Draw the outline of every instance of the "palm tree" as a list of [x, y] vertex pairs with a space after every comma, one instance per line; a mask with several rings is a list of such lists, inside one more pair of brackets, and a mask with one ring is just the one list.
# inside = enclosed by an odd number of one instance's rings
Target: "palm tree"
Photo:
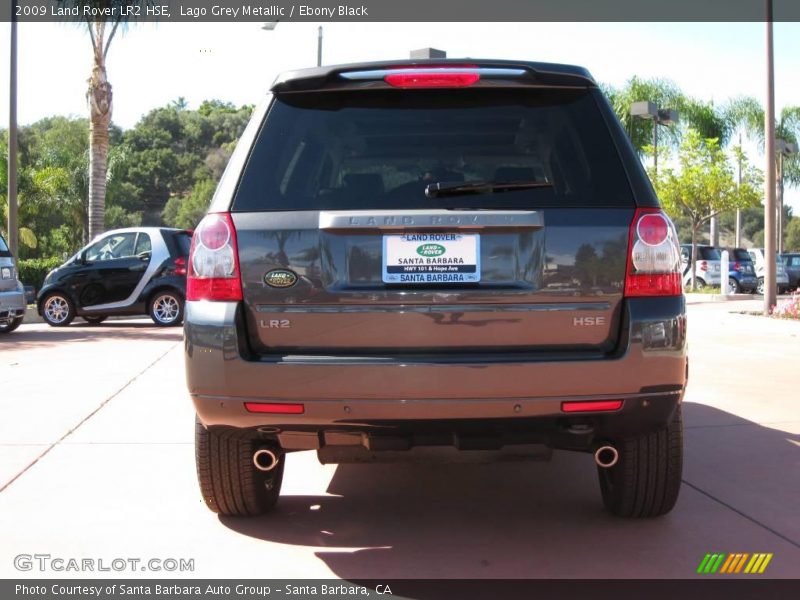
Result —
[[90, 176], [88, 207], [88, 236], [90, 240], [105, 230], [105, 205], [109, 144], [109, 128], [111, 121], [113, 105], [112, 87], [107, 78], [106, 59], [109, 48], [121, 20], [116, 18], [106, 39], [106, 22], [100, 20], [87, 24], [93, 48], [93, 63], [91, 75], [87, 81], [88, 85], [86, 96], [89, 110], [90, 130], [89, 154], [90, 158], [89, 170]]
[[[758, 142], [763, 150], [765, 139], [764, 127], [765, 123], [764, 109], [755, 98], [743, 96], [732, 99], [723, 109], [723, 113], [730, 129], [743, 131], [750, 138]], [[796, 153], [788, 157], [776, 156], [775, 158], [778, 163], [779, 174], [777, 183], [779, 203], [778, 228], [782, 235], [784, 231], [783, 189], [785, 184], [793, 187], [800, 186], [800, 157]], [[800, 106], [785, 106], [776, 117], [775, 130], [776, 138], [796, 144], [800, 141]], [[783, 246], [779, 241], [778, 248]]]

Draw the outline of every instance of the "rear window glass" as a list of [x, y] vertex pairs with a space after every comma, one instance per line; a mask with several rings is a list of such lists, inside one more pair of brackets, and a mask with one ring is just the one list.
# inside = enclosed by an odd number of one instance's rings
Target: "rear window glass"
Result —
[[735, 260], [740, 261], [752, 261], [751, 257], [747, 251], [743, 249], [734, 249], [732, 252], [732, 256]]
[[1, 255], [10, 255], [10, 252], [8, 247], [5, 241], [1, 235], [0, 237], [0, 251]]
[[719, 249], [712, 247], [698, 247], [697, 251], [697, 255], [699, 259], [708, 260], [721, 260], [721, 254]]
[[[476, 89], [472, 90], [377, 90], [366, 92], [330, 92], [284, 95], [275, 98], [242, 175], [233, 205], [234, 211], [348, 209], [498, 208], [522, 208], [544, 206], [632, 206], [633, 198], [623, 167], [592, 90], [519, 89], [507, 90]], [[425, 188], [430, 183], [533, 181], [545, 186], [490, 194], [426, 197]]]
[[179, 232], [175, 237], [177, 240], [180, 253], [183, 256], [188, 256], [190, 251], [192, 236], [189, 232]]

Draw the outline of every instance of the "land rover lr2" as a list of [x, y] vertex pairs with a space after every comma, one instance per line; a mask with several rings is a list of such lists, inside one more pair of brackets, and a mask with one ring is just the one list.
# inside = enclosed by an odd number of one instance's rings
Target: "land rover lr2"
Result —
[[603, 504], [613, 515], [650, 518], [671, 511], [679, 493], [682, 464], [681, 402], [687, 378], [686, 325], [678, 240], [622, 127], [589, 72], [576, 66], [472, 59], [386, 62], [315, 68], [281, 74], [244, 131], [205, 217], [194, 233], [187, 284], [185, 351], [188, 388], [196, 410], [196, 457], [200, 489], [209, 509], [227, 515], [257, 515], [270, 510], [278, 499], [287, 452], [315, 449], [322, 463], [366, 462], [440, 446], [472, 453], [534, 447], [580, 451], [595, 455]]

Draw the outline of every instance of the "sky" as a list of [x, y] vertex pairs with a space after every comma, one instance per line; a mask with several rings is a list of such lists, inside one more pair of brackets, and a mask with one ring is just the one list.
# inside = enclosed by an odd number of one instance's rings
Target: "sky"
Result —
[[[739, 95], [753, 95], [763, 103], [766, 97], [764, 23], [324, 23], [323, 64], [407, 58], [409, 50], [431, 46], [446, 50], [449, 57], [504, 58], [577, 64], [587, 67], [598, 81], [620, 87], [632, 76], [670, 78], [688, 95], [720, 103]], [[147, 112], [183, 96], [193, 108], [204, 100], [214, 98], [239, 104], [258, 102], [279, 72], [316, 64], [317, 23], [281, 23], [272, 31], [262, 30], [259, 23], [148, 23], [133, 25], [114, 39], [108, 57], [108, 76], [114, 90], [114, 123], [129, 129]], [[85, 89], [91, 66], [91, 44], [85, 26], [73, 23], [20, 23], [19, 28], [18, 120], [21, 126], [55, 114], [85, 116]], [[775, 28], [775, 63], [776, 107], [800, 104], [800, 23], [776, 23]], [[7, 121], [9, 25], [0, 23], [0, 120]], [[800, 214], [800, 190], [787, 190], [786, 199]], [[751, 159], [761, 167], [764, 160], [751, 145]]]

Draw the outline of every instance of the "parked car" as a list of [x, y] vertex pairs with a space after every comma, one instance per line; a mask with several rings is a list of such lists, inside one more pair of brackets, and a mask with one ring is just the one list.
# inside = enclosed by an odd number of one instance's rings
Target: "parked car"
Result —
[[[756, 273], [758, 280], [757, 293], [763, 295], [764, 291], [764, 286], [765, 268], [766, 264], [764, 250], [763, 248], [752, 248], [747, 250], [755, 265]], [[788, 275], [783, 263], [776, 255], [776, 285], [778, 294], [785, 293], [789, 288], [789, 280]]]
[[747, 250], [743, 248], [726, 248], [729, 255], [729, 271], [728, 288], [730, 293], [752, 293], [756, 291], [758, 284], [758, 280], [755, 273], [755, 266]]
[[22, 324], [26, 309], [24, 290], [23, 285], [19, 280], [15, 260], [5, 240], [0, 235], [0, 334], [9, 333], [15, 330]]
[[141, 227], [115, 230], [100, 235], [62, 265], [48, 274], [37, 298], [37, 310], [48, 324], [55, 327], [68, 326], [77, 316], [92, 324], [99, 324], [109, 316], [148, 314], [157, 326], [171, 326], [180, 324], [183, 317], [186, 288], [186, 271], [192, 232], [178, 229]]
[[[269, 511], [278, 499], [287, 451], [316, 450], [322, 463], [381, 462], [421, 446], [450, 446], [468, 452], [516, 447], [522, 455], [532, 443], [594, 454], [602, 498], [609, 512], [623, 517], [652, 517], [670, 511], [680, 493], [682, 460], [681, 403], [688, 369], [678, 239], [610, 105], [588, 72], [576, 66], [474, 59], [367, 63], [295, 71], [279, 76], [242, 136], [219, 185], [210, 210], [195, 231], [189, 263], [185, 328], [187, 384], [197, 413], [196, 458], [200, 488], [208, 508], [227, 515], [253, 515]], [[546, 268], [565, 273], [550, 286]], [[576, 281], [566, 294], [563, 280]]]
[[[699, 289], [707, 286], [718, 287], [721, 285], [720, 260], [720, 251], [716, 248], [712, 246], [702, 245], [698, 245], [696, 257], [696, 284]], [[680, 246], [681, 258], [681, 263], [683, 275], [683, 282], [686, 287], [690, 286], [692, 277], [691, 268], [691, 256], [692, 248], [691, 244], [684, 244]]]
[[789, 289], [794, 290], [800, 289], [800, 253], [785, 253], [780, 255], [781, 261], [787, 274], [789, 282]]

